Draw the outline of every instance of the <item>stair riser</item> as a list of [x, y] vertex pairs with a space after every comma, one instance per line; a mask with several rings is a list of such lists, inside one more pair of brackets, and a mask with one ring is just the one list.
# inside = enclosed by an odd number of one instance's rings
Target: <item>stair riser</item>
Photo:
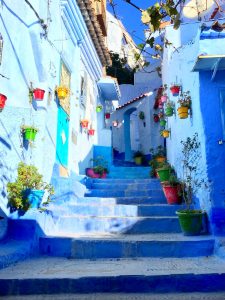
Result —
[[54, 212], [54, 216], [62, 216], [72, 214], [87, 216], [103, 216], [101, 217], [107, 216], [124, 217], [129, 216], [133, 217], [138, 216], [175, 216], [176, 210], [181, 209], [181, 206], [171, 206], [167, 205], [163, 206], [147, 206], [125, 205], [96, 205], [90, 204], [92, 205], [69, 205], [64, 208], [57, 208], [57, 206], [50, 206], [49, 209]]
[[166, 199], [164, 194], [163, 191], [159, 190], [148, 190], [138, 191], [126, 190], [128, 191], [120, 190], [121, 191], [115, 190], [112, 191], [108, 190], [89, 190], [85, 195], [85, 197], [127, 197], [141, 197], [141, 196], [145, 197], [149, 197], [162, 198]]
[[89, 178], [89, 181], [92, 183], [98, 183], [115, 184], [119, 183], [127, 184], [131, 183], [144, 184], [159, 183], [159, 180], [157, 179], [149, 179], [151, 178], [145, 179], [113, 179], [108, 178], [106, 179], [93, 179]]
[[179, 222], [177, 218], [172, 218], [168, 217], [162, 218], [146, 218], [139, 220], [134, 220], [136, 219], [131, 217], [121, 218], [117, 217], [113, 218], [97, 218], [92, 217], [88, 218], [70, 217], [63, 217], [58, 220], [57, 224], [58, 232], [63, 233], [78, 234], [76, 233], [88, 234], [93, 232], [118, 233], [136, 234], [153, 233], [176, 233], [181, 232]]
[[116, 190], [114, 189], [121, 190], [142, 190], [151, 190], [149, 189], [157, 190], [161, 190], [161, 186], [160, 183], [142, 184], [139, 183], [139, 184], [132, 183], [128, 184], [118, 184], [120, 183], [113, 184], [95, 183], [90, 187], [93, 189], [101, 189]]
[[78, 278], [44, 279], [39, 278], [35, 279], [0, 279], [0, 296], [21, 295], [59, 294], [93, 293], [159, 293], [210, 292], [214, 292], [225, 291], [225, 274], [173, 274], [171, 275], [154, 275], [150, 276], [138, 275], [128, 276], [130, 275], [114, 276], [102, 276]]
[[200, 241], [131, 241], [127, 241], [97, 240], [64, 240], [57, 238], [42, 238], [40, 241], [40, 254], [57, 257], [68, 257], [76, 259], [93, 259], [116, 258], [128, 258], [167, 257], [195, 257], [212, 255], [214, 247], [214, 243], [212, 240]]

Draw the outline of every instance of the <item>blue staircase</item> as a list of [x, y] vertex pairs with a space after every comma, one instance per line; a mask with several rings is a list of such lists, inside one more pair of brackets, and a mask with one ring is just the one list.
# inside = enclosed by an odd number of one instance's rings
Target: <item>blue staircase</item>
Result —
[[[43, 283], [40, 283], [40, 275], [32, 275], [31, 283], [39, 282], [39, 291], [44, 294], [58, 291], [57, 285], [67, 286], [66, 293], [123, 292], [175, 292], [180, 291], [184, 288], [183, 279], [191, 280], [193, 287], [189, 286], [189, 291], [204, 291], [207, 282], [209, 291], [220, 290], [225, 290], [225, 286], [221, 282], [225, 279], [225, 274], [217, 274], [216, 269], [221, 263], [215, 266], [212, 257], [209, 260], [215, 272], [203, 270], [204, 260], [212, 256], [214, 249], [214, 239], [210, 236], [190, 237], [182, 235], [175, 211], [182, 206], [176, 205], [168, 205], [165, 198], [158, 180], [149, 178], [149, 167], [129, 167], [119, 166], [113, 167], [107, 179], [90, 179], [88, 183], [89, 188], [84, 197], [76, 199], [72, 198], [62, 204], [51, 204], [49, 208], [57, 221], [57, 229], [52, 236], [41, 237], [39, 242], [40, 260], [36, 261], [36, 265], [52, 265], [53, 277], [46, 276], [43, 270]], [[25, 288], [23, 278], [8, 283], [1, 279], [4, 273], [0, 272], [0, 286], [3, 290], [5, 295], [18, 294]], [[83, 266], [80, 274], [76, 275], [77, 266], [68, 276], [66, 269], [74, 264]], [[200, 275], [194, 275], [192, 269], [186, 266], [194, 263], [200, 262], [199, 269]], [[147, 273], [148, 268], [142, 273], [144, 266], [150, 266], [155, 266], [154, 274]], [[180, 269], [171, 274], [167, 268], [172, 269], [176, 264]], [[18, 265], [13, 268], [14, 275], [23, 265]], [[64, 269], [65, 273], [57, 275], [59, 268]], [[57, 277], [57, 284], [53, 283]], [[171, 284], [167, 284], [169, 277]], [[90, 271], [94, 269], [95, 275]], [[214, 284], [217, 279], [219, 284]], [[24, 282], [29, 283], [28, 279]]]

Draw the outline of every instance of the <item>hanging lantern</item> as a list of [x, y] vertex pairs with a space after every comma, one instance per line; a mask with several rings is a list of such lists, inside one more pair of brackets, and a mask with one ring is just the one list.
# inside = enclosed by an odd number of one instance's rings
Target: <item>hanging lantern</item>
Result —
[[6, 95], [0, 94], [0, 111], [2, 111], [4, 109], [5, 103], [7, 99], [7, 97], [5, 96]]
[[0, 32], [0, 66], [2, 61], [3, 45], [3, 38]]
[[105, 119], [110, 119], [110, 113], [105, 113]]
[[38, 101], [42, 101], [44, 97], [45, 92], [46, 91], [38, 88], [36, 88], [36, 90], [35, 88], [33, 92], [34, 98], [34, 100]]

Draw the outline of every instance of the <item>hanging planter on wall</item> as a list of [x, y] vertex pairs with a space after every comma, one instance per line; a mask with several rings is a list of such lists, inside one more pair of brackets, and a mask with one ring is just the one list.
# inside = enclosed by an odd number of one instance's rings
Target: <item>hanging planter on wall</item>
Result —
[[34, 141], [37, 133], [38, 131], [38, 129], [32, 126], [23, 126], [21, 127], [23, 135], [25, 140], [32, 141]]
[[0, 111], [2, 111], [4, 109], [6, 100], [7, 100], [7, 98], [4, 94], [0, 94]]
[[37, 88], [33, 90], [33, 94], [34, 100], [38, 101], [42, 101], [44, 98], [45, 90], [44, 90]]
[[95, 130], [93, 129], [89, 129], [88, 131], [88, 135], [93, 136], [94, 136], [95, 132]]
[[168, 98], [167, 95], [162, 95], [164, 96], [161, 96], [160, 100], [163, 104], [164, 103], [166, 102]]
[[102, 105], [98, 105], [97, 107], [96, 105], [96, 112], [101, 112], [103, 108], [103, 106]]
[[165, 127], [166, 124], [166, 120], [165, 119], [161, 119], [160, 121], [160, 125], [161, 127]]
[[188, 118], [188, 112], [189, 108], [187, 107], [182, 106], [177, 109], [179, 118], [181, 119], [185, 119]]
[[105, 113], [105, 119], [110, 119], [110, 113]]
[[181, 97], [177, 102], [179, 103], [180, 107], [178, 107], [177, 112], [178, 110], [178, 115], [180, 119], [184, 119], [188, 118], [188, 113], [190, 108], [191, 110], [191, 98], [190, 93], [188, 90], [187, 92], [183, 92], [181, 95]]
[[171, 86], [170, 89], [173, 96], [178, 96], [179, 95], [180, 87], [181, 86], [175, 84]]
[[159, 122], [159, 118], [158, 114], [154, 114], [153, 117], [154, 122], [157, 123]]
[[69, 92], [69, 89], [67, 87], [63, 86], [59, 86], [57, 89], [57, 94], [59, 99], [64, 99], [68, 96]]
[[89, 121], [85, 119], [84, 119], [80, 121], [81, 127], [87, 129], [88, 127]]
[[170, 131], [165, 129], [161, 131], [161, 135], [165, 138], [168, 138], [170, 135]]

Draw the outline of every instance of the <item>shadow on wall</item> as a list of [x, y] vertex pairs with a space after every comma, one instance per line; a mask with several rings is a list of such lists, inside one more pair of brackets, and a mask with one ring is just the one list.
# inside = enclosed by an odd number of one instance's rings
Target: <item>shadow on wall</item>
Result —
[[92, 166], [91, 160], [93, 157], [93, 145], [92, 147], [84, 159], [78, 163], [80, 174], [85, 175], [86, 171], [85, 173], [86, 170], [85, 169]]

